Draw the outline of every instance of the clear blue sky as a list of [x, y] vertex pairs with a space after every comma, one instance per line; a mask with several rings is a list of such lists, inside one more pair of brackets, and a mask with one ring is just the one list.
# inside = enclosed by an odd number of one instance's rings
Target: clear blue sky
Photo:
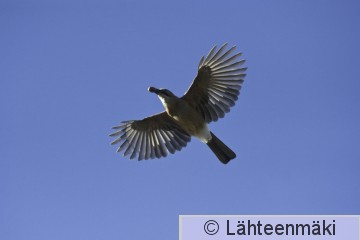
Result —
[[[109, 239], [178, 239], [178, 214], [360, 214], [360, 30], [360, 1], [229, 1], [186, 3], [114, 1], [20, 1], [1, 0], [0, 8], [0, 239], [8, 240]], [[111, 127], [123, 120], [139, 119], [164, 110], [156, 95], [146, 92], [149, 85], [168, 88], [178, 95], [183, 94], [193, 80], [200, 57], [216, 44], [220, 45], [225, 42], [237, 46], [247, 61], [248, 73], [237, 104], [225, 118], [210, 125], [212, 131], [236, 152], [238, 157], [227, 165], [221, 164], [207, 147], [195, 139], [182, 151], [163, 159], [138, 162], [123, 158], [110, 143]]]

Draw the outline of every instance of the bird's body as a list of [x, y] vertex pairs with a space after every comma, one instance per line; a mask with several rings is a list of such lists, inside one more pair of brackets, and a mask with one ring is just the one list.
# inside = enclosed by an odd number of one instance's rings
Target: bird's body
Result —
[[171, 98], [164, 98], [160, 95], [159, 97], [164, 106], [166, 112], [185, 132], [192, 136], [196, 137], [200, 140], [205, 143], [211, 139], [211, 135], [207, 124], [199, 113], [184, 100], [175, 96]]
[[229, 57], [235, 47], [225, 51], [226, 43], [215, 53], [216, 45], [206, 57], [201, 59], [197, 76], [185, 95], [179, 98], [170, 91], [166, 89], [158, 89], [153, 87], [149, 87], [148, 91], [157, 94], [165, 109], [164, 112], [139, 120], [123, 122], [120, 126], [114, 127], [117, 131], [110, 135], [119, 137], [112, 144], [122, 143], [117, 151], [125, 150], [124, 155], [131, 154], [131, 159], [137, 156], [139, 160], [144, 159], [165, 157], [168, 152], [173, 153], [180, 150], [187, 145], [192, 136], [197, 138], [208, 145], [222, 163], [227, 163], [232, 159], [236, 157], [235, 153], [221, 141], [209, 130], [208, 123], [212, 121], [216, 121], [225, 115], [235, 103], [238, 97], [246, 68], [239, 68], [246, 60], [235, 61], [241, 54], [240, 52]]

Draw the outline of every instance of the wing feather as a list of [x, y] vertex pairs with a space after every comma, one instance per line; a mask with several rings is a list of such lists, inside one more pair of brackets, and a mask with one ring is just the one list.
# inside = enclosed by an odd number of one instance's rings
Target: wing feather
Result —
[[124, 156], [130, 155], [130, 159], [138, 158], [138, 160], [166, 157], [170, 153], [172, 154], [186, 146], [191, 139], [191, 136], [184, 131], [176, 122], [169, 117], [166, 112], [162, 112], [153, 116], [139, 120], [124, 121], [118, 126], [112, 128], [117, 131], [109, 135], [117, 138], [110, 144], [115, 145], [120, 145], [117, 150], [119, 152], [124, 150]]
[[216, 121], [220, 118], [224, 117], [225, 113], [229, 112], [231, 107], [234, 106], [245, 78], [247, 68], [242, 66], [246, 60], [238, 60], [242, 53], [240, 52], [234, 54], [235, 46], [227, 50], [226, 51], [227, 44], [225, 44], [216, 51], [216, 46], [212, 48], [207, 56], [201, 58], [198, 69], [198, 73], [192, 84], [182, 98], [182, 99], [186, 101], [202, 115], [206, 122]]

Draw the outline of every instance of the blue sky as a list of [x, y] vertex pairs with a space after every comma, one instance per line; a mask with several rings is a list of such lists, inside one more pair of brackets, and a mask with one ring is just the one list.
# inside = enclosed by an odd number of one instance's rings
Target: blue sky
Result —
[[[219, 1], [171, 3], [167, 2], [96, 1], [10, 1], [0, 1], [0, 111], [0, 239], [47, 239], [178, 239], [178, 214], [360, 214], [360, 188], [360, 93], [359, 68], [360, 64], [359, 1]], [[164, 110], [156, 95], [147, 92], [147, 86], [170, 88], [177, 95], [183, 95], [195, 76], [199, 60], [215, 44], [220, 45], [225, 42], [237, 46], [247, 61], [248, 73], [237, 104], [225, 118], [210, 125], [212, 131], [237, 153], [238, 158], [227, 165], [221, 164], [204, 144], [195, 139], [182, 151], [163, 159], [144, 161], [131, 161], [115, 153], [116, 148], [110, 145], [111, 127], [123, 120], [139, 119]]]

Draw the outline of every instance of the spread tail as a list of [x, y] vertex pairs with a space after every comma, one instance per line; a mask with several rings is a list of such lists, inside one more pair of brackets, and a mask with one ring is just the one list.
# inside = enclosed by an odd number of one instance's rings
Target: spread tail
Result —
[[220, 140], [211, 132], [212, 139], [207, 143], [208, 146], [222, 163], [227, 164], [228, 162], [236, 157], [236, 154]]

